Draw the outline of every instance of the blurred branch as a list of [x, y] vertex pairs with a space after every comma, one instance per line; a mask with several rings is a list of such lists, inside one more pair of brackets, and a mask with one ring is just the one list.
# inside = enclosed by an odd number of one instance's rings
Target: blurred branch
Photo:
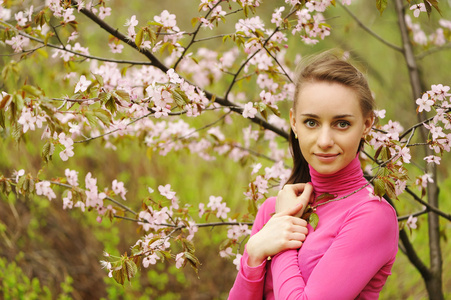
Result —
[[416, 217], [424, 214], [429, 212], [429, 208], [428, 210], [427, 208], [423, 210], [415, 213], [403, 216], [400, 216], [396, 219], [398, 219], [398, 223], [400, 221], [403, 221], [409, 219], [411, 217]]
[[97, 24], [103, 29], [112, 35], [128, 45], [141, 53], [148, 58], [152, 65], [158, 68], [166, 73], [169, 69], [152, 54], [152, 52], [146, 49], [139, 48], [135, 43], [135, 42], [131, 40], [119, 31], [119, 30], [112, 27], [101, 19], [91, 11], [83, 7], [80, 11], [81, 12], [90, 19]]
[[[189, 227], [200, 227], [198, 228], [207, 227], [226, 226], [241, 225], [245, 225], [252, 226], [254, 222], [213, 222], [209, 223], [197, 223], [189, 225], [183, 224], [179, 225], [163, 223], [161, 224], [154, 224], [152, 225], [159, 226], [181, 229]], [[115, 218], [127, 220], [127, 221], [138, 222], [149, 224], [150, 224], [147, 220], [141, 219], [135, 219], [127, 217], [120, 216], [118, 215], [114, 215]]]
[[[176, 71], [177, 71], [177, 67], [190, 47], [196, 42], [195, 40], [197, 35], [199, 32], [203, 24], [200, 20], [199, 23], [197, 27], [193, 33], [192, 34], [192, 38], [188, 45], [185, 47], [183, 52], [179, 58], [174, 65], [173, 69]], [[220, 5], [221, 1], [218, 1], [214, 6], [209, 9], [204, 18], [206, 19], [217, 6]]]
[[[230, 93], [233, 87], [237, 81], [238, 76], [247, 64], [256, 54], [262, 50], [276, 33], [280, 30], [280, 26], [277, 26], [274, 30], [266, 39], [263, 44], [261, 48], [257, 50], [246, 59], [244, 63], [242, 63], [240, 67], [234, 75], [233, 79], [231, 83], [228, 88], [224, 97], [227, 100]], [[292, 10], [284, 19], [289, 18], [290, 16], [296, 12], [296, 10]], [[288, 139], [288, 135], [286, 132], [286, 139]]]
[[424, 201], [413, 192], [410, 188], [406, 188], [406, 192], [410, 194], [414, 199], [415, 200], [426, 207], [429, 211], [433, 212], [438, 215], [450, 221], [451, 221], [451, 215], [449, 214], [447, 214], [439, 209]]
[[[104, 198], [110, 201], [127, 211], [135, 215], [137, 215], [137, 213], [130, 208], [121, 203], [114, 199], [108, 196], [107, 196]], [[65, 184], [60, 182], [54, 181], [49, 181], [51, 184], [56, 185], [67, 188], [72, 189], [76, 188], [82, 190], [81, 188], [72, 186], [73, 185]]]
[[[121, 64], [142, 65], [155, 65], [151, 62], [130, 61], [128, 60], [119, 60], [101, 57], [90, 55], [88, 55], [68, 49], [63, 46], [56, 45], [49, 43], [47, 43], [43, 40], [30, 35], [24, 32], [20, 31], [16, 31], [16, 33], [22, 36], [29, 38], [29, 39], [42, 44], [45, 46], [70, 53], [79, 56], [89, 59], [101, 61]], [[18, 54], [25, 53], [35, 51], [41, 47], [35, 49], [22, 51], [21, 53], [15, 53]], [[0, 29], [6, 29], [8, 28], [0, 24]]]
[[399, 52], [401, 52], [404, 50], [400, 47], [390, 43], [378, 35], [365, 25], [344, 5], [339, 2], [339, 3], [344, 10], [356, 21], [361, 28], [367, 32], [372, 36], [387, 46]]
[[437, 52], [451, 49], [451, 43], [448, 43], [442, 46], [430, 49], [420, 54], [416, 55], [416, 59], [420, 60], [424, 58], [429, 55], [433, 54]]

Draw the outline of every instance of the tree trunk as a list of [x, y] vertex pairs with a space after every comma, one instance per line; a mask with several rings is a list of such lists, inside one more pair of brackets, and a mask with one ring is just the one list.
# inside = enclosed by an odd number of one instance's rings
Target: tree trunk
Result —
[[[440, 243], [439, 216], [432, 212], [428, 212], [429, 243], [430, 261], [430, 267], [427, 278], [423, 276], [429, 297], [429, 299], [438, 300], [444, 299], [442, 284], [442, 257]], [[413, 99], [420, 99], [423, 90], [420, 75], [409, 36], [407, 26], [405, 21], [404, 0], [395, 0], [395, 4], [403, 45], [403, 53], [408, 69], [412, 92]], [[438, 196], [437, 173], [435, 164], [426, 164], [426, 172], [430, 174], [435, 182], [428, 183], [427, 188], [428, 203], [433, 206], [438, 208]], [[424, 127], [420, 127], [420, 133], [423, 141], [427, 141], [427, 133]], [[432, 155], [433, 151], [426, 145], [425, 150], [426, 155]], [[419, 114], [419, 121], [424, 121], [424, 115]]]

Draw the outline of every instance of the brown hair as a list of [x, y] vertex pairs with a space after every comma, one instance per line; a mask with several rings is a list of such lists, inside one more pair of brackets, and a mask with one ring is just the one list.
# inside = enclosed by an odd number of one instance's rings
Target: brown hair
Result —
[[[338, 83], [351, 88], [356, 92], [360, 102], [360, 106], [364, 117], [374, 115], [374, 101], [365, 76], [356, 68], [348, 62], [329, 51], [313, 57], [302, 62], [298, 68], [293, 103], [293, 111], [296, 112], [296, 104], [300, 91], [305, 84], [311, 83], [317, 81], [324, 81], [334, 83]], [[309, 182], [311, 180], [307, 161], [302, 154], [300, 147], [293, 130], [290, 130], [289, 141], [290, 149], [293, 159], [293, 168], [290, 176], [287, 182], [288, 184]], [[364, 144], [362, 139], [359, 149]]]

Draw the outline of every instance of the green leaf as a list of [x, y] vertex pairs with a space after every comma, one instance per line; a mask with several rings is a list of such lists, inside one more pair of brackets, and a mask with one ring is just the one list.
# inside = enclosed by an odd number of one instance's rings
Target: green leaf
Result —
[[136, 35], [135, 39], [135, 43], [137, 47], [141, 47], [140, 46], [142, 43], [144, 34], [144, 30], [141, 28]]
[[11, 127], [11, 134], [13, 138], [16, 142], [18, 142], [22, 134], [22, 125], [16, 122]]
[[114, 280], [118, 283], [122, 285], [124, 285], [125, 279], [125, 270], [121, 267], [118, 269], [113, 271], [112, 273]]
[[112, 96], [113, 95], [109, 92], [102, 92], [101, 93], [100, 92], [98, 96], [99, 100], [103, 103], [106, 103]]
[[337, 195], [335, 195], [328, 193], [324, 193], [320, 195], [315, 199], [318, 201], [325, 200], [329, 200], [333, 199], [337, 197]]
[[107, 126], [111, 123], [112, 115], [108, 111], [98, 108], [93, 111], [95, 116], [105, 125]]
[[309, 223], [312, 227], [314, 231], [318, 225], [319, 219], [318, 215], [314, 212], [310, 215], [309, 222]]
[[130, 279], [134, 277], [138, 272], [138, 268], [136, 264], [132, 261], [130, 260], [126, 260], [124, 265], [126, 270], [128, 280], [130, 281]]
[[113, 91], [113, 96], [114, 96], [120, 100], [128, 102], [130, 102], [130, 95], [126, 91], [120, 90], [117, 90]]
[[386, 181], [385, 184], [385, 190], [389, 198], [393, 199], [397, 199], [396, 190], [395, 185], [390, 181]]
[[186, 96], [182, 91], [172, 90], [171, 93], [178, 107], [183, 108], [186, 104], [188, 100]]
[[94, 112], [90, 111], [86, 111], [84, 115], [87, 119], [91, 127], [98, 126], [97, 118], [95, 117]]
[[103, 86], [104, 84], [103, 77], [101, 75], [97, 74], [93, 74], [100, 86]]
[[10, 94], [6, 94], [8, 95], [5, 95], [2, 99], [0, 103], [0, 109], [4, 110], [2, 109], [7, 106], [10, 102], [12, 98]]
[[184, 252], [184, 255], [185, 257], [192, 267], [196, 272], [197, 274], [200, 263], [196, 256], [189, 252]]
[[42, 159], [47, 163], [47, 162], [51, 161], [53, 153], [54, 153], [55, 148], [53, 144], [49, 141], [47, 141], [44, 146], [42, 150], [41, 155]]
[[6, 129], [6, 121], [5, 112], [4, 110], [0, 110], [0, 126], [4, 129]]
[[383, 181], [381, 179], [377, 178], [373, 181], [375, 195], [382, 197], [385, 193], [385, 185]]
[[28, 85], [24, 85], [22, 88], [22, 90], [36, 97], [38, 97], [42, 96], [42, 91], [37, 88], [33, 86]]
[[386, 9], [387, 5], [387, 0], [376, 0], [376, 6], [382, 16], [383, 11]]

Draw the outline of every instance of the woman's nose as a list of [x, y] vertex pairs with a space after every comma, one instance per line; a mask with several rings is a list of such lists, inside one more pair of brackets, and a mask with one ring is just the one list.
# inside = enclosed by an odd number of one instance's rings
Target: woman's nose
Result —
[[317, 142], [318, 146], [322, 149], [326, 149], [331, 147], [334, 145], [334, 141], [332, 133], [330, 129], [328, 128], [323, 128], [320, 132]]

